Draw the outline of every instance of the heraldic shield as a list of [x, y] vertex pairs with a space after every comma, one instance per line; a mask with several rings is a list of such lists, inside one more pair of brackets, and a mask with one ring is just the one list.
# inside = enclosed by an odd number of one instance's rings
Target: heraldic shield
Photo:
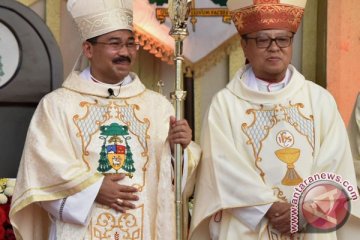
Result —
[[111, 123], [113, 124], [102, 126], [100, 127], [101, 135], [99, 138], [103, 140], [103, 143], [101, 148], [99, 162], [98, 160], [99, 165], [97, 169], [100, 172], [104, 173], [109, 172], [113, 169], [117, 173], [122, 169], [125, 171], [126, 175], [132, 178], [135, 171], [134, 162], [132, 158], [132, 154], [131, 149], [127, 141], [131, 139], [129, 135], [128, 128], [127, 126], [123, 126], [116, 123]]
[[[113, 137], [117, 139], [115, 139], [115, 144], [107, 146], [107, 157], [112, 168], [116, 170], [117, 171], [121, 169], [125, 162], [125, 146], [117, 144], [118, 137]], [[109, 140], [109, 141], [110, 142], [112, 139]]]

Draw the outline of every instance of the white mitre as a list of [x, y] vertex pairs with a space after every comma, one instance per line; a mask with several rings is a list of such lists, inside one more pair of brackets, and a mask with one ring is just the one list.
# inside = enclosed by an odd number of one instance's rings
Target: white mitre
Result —
[[81, 34], [83, 40], [85, 40], [117, 30], [121, 30], [125, 29], [133, 31], [133, 13], [132, 0], [68, 0], [67, 6], [68, 10], [71, 14]]

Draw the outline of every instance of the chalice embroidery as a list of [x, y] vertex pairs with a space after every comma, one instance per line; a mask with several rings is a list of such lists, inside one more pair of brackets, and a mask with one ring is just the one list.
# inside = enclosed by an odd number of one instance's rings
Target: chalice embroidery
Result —
[[278, 145], [282, 147], [282, 149], [276, 150], [275, 153], [278, 158], [283, 162], [287, 164], [287, 171], [284, 177], [281, 182], [283, 185], [292, 186], [300, 184], [303, 180], [296, 171], [295, 168], [295, 163], [298, 159], [300, 155], [300, 149], [294, 148], [292, 148], [292, 147], [294, 143], [294, 138], [292, 134], [288, 131], [284, 130], [278, 133], [276, 137], [276, 142], [277, 140]]

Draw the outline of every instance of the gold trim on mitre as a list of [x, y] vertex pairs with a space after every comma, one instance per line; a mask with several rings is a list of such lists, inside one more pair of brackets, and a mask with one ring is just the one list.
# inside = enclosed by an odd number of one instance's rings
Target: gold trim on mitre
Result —
[[132, 31], [133, 29], [133, 19], [132, 0], [102, 0], [104, 1], [96, 0], [73, 0], [68, 2], [68, 10], [71, 14], [81, 34], [83, 40], [85, 40], [108, 33], [113, 31], [126, 29]]
[[235, 0], [230, 0], [226, 3], [229, 9], [234, 23], [238, 31], [241, 35], [268, 29], [285, 29], [295, 33], [300, 25], [303, 16], [306, 3], [306, 0], [241, 0], [243, 1]]

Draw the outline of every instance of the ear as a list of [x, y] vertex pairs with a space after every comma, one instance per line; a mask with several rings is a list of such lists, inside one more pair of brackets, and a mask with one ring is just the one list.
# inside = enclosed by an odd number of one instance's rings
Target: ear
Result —
[[83, 51], [84, 56], [89, 59], [91, 59], [93, 54], [92, 51], [93, 53], [93, 47], [91, 43], [87, 41], [84, 41], [82, 45]]
[[247, 60], [247, 50], [246, 52], [247, 48], [247, 42], [243, 39], [241, 39], [241, 46], [245, 57]]

